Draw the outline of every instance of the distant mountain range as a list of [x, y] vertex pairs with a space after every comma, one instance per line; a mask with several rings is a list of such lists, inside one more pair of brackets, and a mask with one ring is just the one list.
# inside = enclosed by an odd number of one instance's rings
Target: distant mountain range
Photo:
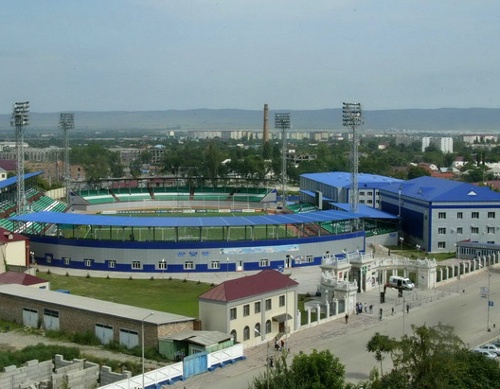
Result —
[[[183, 131], [200, 130], [261, 130], [263, 125], [263, 110], [211, 109], [195, 109], [191, 110], [142, 111], [130, 112], [75, 112], [75, 131], [136, 130], [158, 131], [174, 129]], [[381, 131], [401, 130], [426, 132], [500, 132], [500, 109], [473, 108], [467, 109], [413, 109], [365, 111], [363, 129]], [[290, 112], [292, 126], [292, 130], [342, 130], [342, 109], [325, 109], [321, 110], [282, 110], [278, 112]], [[54, 132], [58, 130], [59, 113], [41, 113], [31, 112], [30, 117], [30, 125], [26, 131]], [[11, 131], [10, 123], [10, 115], [4, 114], [0, 116], [0, 132]], [[269, 110], [270, 129], [274, 129], [274, 110]]]

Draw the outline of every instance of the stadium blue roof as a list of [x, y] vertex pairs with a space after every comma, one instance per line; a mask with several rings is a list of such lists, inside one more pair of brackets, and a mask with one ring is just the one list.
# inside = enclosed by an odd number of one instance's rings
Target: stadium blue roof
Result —
[[[300, 176], [308, 179], [335, 187], [343, 187], [347, 188], [351, 186], [351, 172], [336, 172], [310, 173], [303, 174]], [[360, 173], [359, 172], [358, 177], [359, 188], [377, 188], [396, 182], [401, 182], [402, 180], [390, 177], [372, 174]]]
[[[398, 217], [389, 213], [385, 212], [363, 204], [358, 205], [359, 208], [357, 214], [360, 217], [383, 219], [397, 219]], [[348, 212], [352, 211], [351, 210], [351, 204], [345, 203], [336, 203], [332, 202], [331, 204], [336, 207]]]
[[[7, 178], [6, 180], [0, 181], [0, 189], [2, 189], [15, 184], [17, 183], [17, 176], [12, 176], [14, 177]], [[26, 180], [33, 177], [37, 176], [43, 173], [43, 171], [37, 171], [39, 172], [29, 173], [24, 175], [24, 179]]]
[[262, 216], [237, 216], [215, 217], [142, 217], [120, 216], [93, 215], [70, 213], [40, 212], [20, 215], [9, 218], [11, 220], [25, 222], [31, 222], [66, 225], [89, 225], [123, 227], [198, 227], [239, 226], [276, 225], [337, 221], [347, 220], [359, 218], [358, 215], [348, 212], [332, 210], [299, 214], [268, 215]]
[[386, 191], [399, 194], [400, 190], [402, 196], [409, 197], [430, 202], [500, 202], [500, 193], [495, 192], [487, 187], [481, 187], [466, 183], [443, 179], [426, 176], [399, 183], [394, 183], [382, 189]]

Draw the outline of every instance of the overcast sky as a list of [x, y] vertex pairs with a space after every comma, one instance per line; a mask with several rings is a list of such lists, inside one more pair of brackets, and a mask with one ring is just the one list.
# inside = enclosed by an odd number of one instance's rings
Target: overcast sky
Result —
[[362, 103], [365, 110], [413, 108], [472, 107], [500, 108], [500, 1], [466, 0], [359, 0], [43, 0], [0, 0], [0, 113], [10, 113], [14, 102], [30, 100], [32, 112], [91, 111], [125, 110], [130, 111], [207, 108], [261, 109], [266, 102], [272, 109], [307, 109], [340, 108], [343, 101]]

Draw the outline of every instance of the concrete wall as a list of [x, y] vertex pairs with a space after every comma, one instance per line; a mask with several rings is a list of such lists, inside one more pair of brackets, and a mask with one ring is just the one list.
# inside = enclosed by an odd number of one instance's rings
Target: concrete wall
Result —
[[113, 373], [109, 367], [105, 366], [101, 368], [97, 364], [86, 361], [82, 359], [75, 359], [71, 361], [64, 360], [63, 355], [56, 355], [53, 361], [38, 362], [37, 360], [28, 361], [23, 365], [19, 367], [13, 366], [9, 366], [5, 368], [3, 373], [0, 373], [0, 389], [7, 389], [31, 388], [35, 387], [55, 389], [69, 388], [74, 389], [90, 389], [111, 384], [131, 377], [131, 373], [127, 371], [120, 373]]

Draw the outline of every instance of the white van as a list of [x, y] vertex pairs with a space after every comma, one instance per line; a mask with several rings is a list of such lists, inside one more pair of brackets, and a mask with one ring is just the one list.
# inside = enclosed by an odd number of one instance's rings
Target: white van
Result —
[[415, 286], [410, 280], [409, 278], [398, 276], [389, 276], [388, 286], [396, 288], [401, 288], [405, 290], [412, 290]]

